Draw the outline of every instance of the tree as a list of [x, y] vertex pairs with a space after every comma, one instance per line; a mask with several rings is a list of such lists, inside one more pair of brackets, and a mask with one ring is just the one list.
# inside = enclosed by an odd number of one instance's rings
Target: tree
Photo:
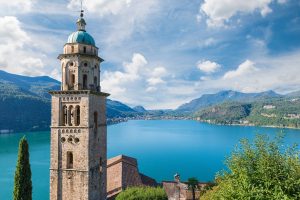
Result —
[[283, 136], [277, 136], [274, 140], [270, 140], [266, 135], [258, 135], [252, 144], [247, 140], [242, 140], [240, 144], [226, 161], [226, 163], [228, 170], [218, 174], [216, 179], [217, 185], [210, 191], [205, 194], [201, 199], [240, 199], [279, 200], [283, 199], [287, 200], [300, 199], [300, 152], [296, 145], [292, 147], [287, 147], [283, 145]]
[[130, 187], [132, 188], [128, 188], [120, 193], [116, 198], [116, 200], [166, 200], [168, 199], [166, 194], [163, 188], [157, 187]]
[[14, 181], [14, 187], [13, 196], [14, 200], [32, 200], [32, 189], [31, 172], [29, 160], [29, 149], [27, 141], [25, 137], [25, 136], [20, 140], [19, 144], [18, 157]]
[[198, 187], [198, 180], [194, 177], [190, 178], [189, 177], [187, 184], [188, 184], [188, 188], [192, 191], [193, 200], [195, 200], [195, 191]]

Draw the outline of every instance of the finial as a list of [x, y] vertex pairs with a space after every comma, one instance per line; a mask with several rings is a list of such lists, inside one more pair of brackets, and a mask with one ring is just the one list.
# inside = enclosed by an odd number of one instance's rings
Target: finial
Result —
[[76, 24], [77, 22], [77, 27], [78, 31], [85, 31], [85, 27], [86, 23], [84, 19], [83, 18], [84, 14], [83, 5], [82, 7], [83, 1], [84, 0], [80, 0], [81, 4], [80, 17], [77, 21]]
[[80, 16], [82, 19], [84, 15], [83, 4], [83, 0], [81, 0], [81, 5]]

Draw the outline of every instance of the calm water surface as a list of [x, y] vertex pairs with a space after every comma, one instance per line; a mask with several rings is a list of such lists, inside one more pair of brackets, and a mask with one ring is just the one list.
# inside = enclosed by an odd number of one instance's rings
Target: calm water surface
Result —
[[[131, 121], [111, 126], [108, 127], [108, 157], [112, 157], [120, 154], [124, 154], [138, 159], [139, 168], [141, 172], [154, 178], [158, 181], [165, 180], [171, 180], [176, 172], [180, 173], [183, 179], [187, 179], [188, 177], [195, 176], [200, 180], [213, 180], [215, 173], [224, 168], [224, 158], [230, 153], [241, 138], [246, 138], [253, 139], [257, 133], [265, 133], [273, 136], [281, 129], [252, 127], [226, 126], [219, 126], [206, 124], [193, 121], [166, 121], [158, 120], [156, 121]], [[30, 159], [32, 171], [33, 189], [33, 200], [45, 200], [49, 199], [49, 160], [50, 136], [49, 132], [35, 132], [33, 133], [25, 133], [30, 145]], [[0, 135], [0, 200], [11, 200], [12, 196], [14, 172], [17, 158], [18, 144], [19, 139], [25, 134]], [[287, 135], [285, 139], [286, 144], [300, 143], [300, 130], [283, 130]]]

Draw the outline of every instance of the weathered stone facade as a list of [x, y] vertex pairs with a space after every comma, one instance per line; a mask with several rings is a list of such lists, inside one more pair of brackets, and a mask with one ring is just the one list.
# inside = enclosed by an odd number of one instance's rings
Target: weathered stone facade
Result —
[[[102, 60], [98, 55], [98, 49], [93, 44], [93, 39], [84, 31], [85, 23], [82, 17], [77, 23], [78, 27], [78, 35], [81, 34], [81, 38], [72, 38], [73, 43], [67, 43], [64, 48], [64, 53], [59, 56], [61, 62], [62, 72], [62, 91], [51, 91], [52, 99], [52, 106], [51, 113], [52, 117], [51, 124], [51, 145], [50, 178], [50, 200], [102, 200], [106, 199], [106, 181], [107, 172], [106, 168], [107, 152], [106, 102], [107, 94], [100, 91], [100, 64]], [[90, 41], [87, 43], [83, 38], [88, 36]]]
[[123, 190], [127, 188], [127, 187], [138, 186], [157, 186], [157, 184], [155, 180], [149, 177], [139, 173], [137, 161], [135, 158], [127, 157], [129, 156], [120, 155], [115, 157], [108, 160], [107, 163], [107, 195], [108, 199], [114, 199], [115, 196]]

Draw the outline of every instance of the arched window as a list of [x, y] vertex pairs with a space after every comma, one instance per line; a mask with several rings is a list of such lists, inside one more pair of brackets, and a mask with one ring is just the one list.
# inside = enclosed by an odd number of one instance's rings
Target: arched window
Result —
[[97, 131], [98, 125], [98, 113], [96, 112], [94, 112], [94, 130]]
[[75, 121], [75, 125], [78, 126], [80, 125], [80, 106], [76, 106], [75, 109], [75, 115], [76, 113]]
[[67, 164], [66, 168], [68, 169], [72, 169], [73, 167], [73, 153], [69, 151], [67, 153]]
[[70, 107], [69, 105], [68, 118], [69, 126], [72, 126], [73, 124], [74, 117], [73, 119], [74, 114], [74, 110], [72, 104]]
[[71, 74], [71, 82], [70, 89], [74, 89], [75, 79], [75, 74]]
[[74, 53], [74, 46], [71, 46], [71, 52]]
[[83, 89], [85, 89], [86, 91], [87, 87], [87, 76], [85, 73], [83, 76]]
[[68, 125], [67, 124], [67, 112], [68, 114], [67, 106], [63, 106], [63, 112], [62, 121], [61, 125], [64, 126]]
[[84, 45], [83, 50], [83, 52], [86, 53], [86, 47]]
[[102, 157], [100, 157], [99, 164], [99, 170], [101, 174], [102, 172], [102, 163], [103, 165], [102, 161]]
[[98, 80], [96, 76], [94, 78], [94, 83], [95, 89], [98, 85], [97, 80]]

